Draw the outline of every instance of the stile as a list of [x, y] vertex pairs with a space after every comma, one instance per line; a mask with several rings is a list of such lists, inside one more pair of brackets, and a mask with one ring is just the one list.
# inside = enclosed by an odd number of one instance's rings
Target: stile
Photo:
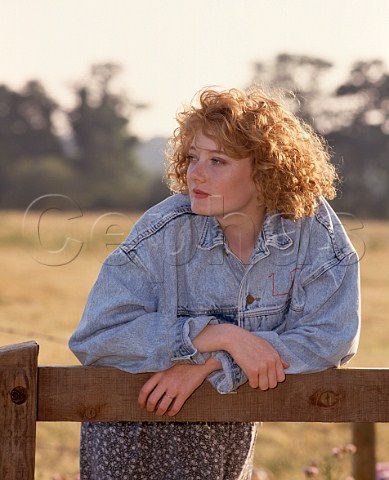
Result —
[[5, 480], [34, 480], [37, 408], [37, 369], [38, 345], [33, 341], [0, 348], [0, 446], [0, 478]]

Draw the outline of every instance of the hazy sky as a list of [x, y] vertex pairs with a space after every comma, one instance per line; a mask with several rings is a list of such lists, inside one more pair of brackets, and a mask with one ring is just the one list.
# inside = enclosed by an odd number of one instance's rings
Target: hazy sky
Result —
[[84, 79], [93, 63], [111, 61], [122, 65], [124, 69], [116, 85], [137, 102], [144, 102], [151, 106], [146, 110], [137, 112], [132, 121], [132, 132], [144, 138], [170, 134], [175, 125], [174, 116], [181, 102], [188, 102], [197, 90], [206, 85], [236, 86], [245, 87], [253, 75], [253, 61], [270, 61], [276, 54], [285, 52], [318, 56], [335, 63], [339, 75], [346, 72], [353, 61], [382, 58], [389, 68], [389, 0], [116, 0], [0, 0], [0, 81], [18, 89], [29, 79], [36, 78], [42, 81], [51, 95], [63, 106], [70, 107], [74, 99], [71, 92], [71, 82]]

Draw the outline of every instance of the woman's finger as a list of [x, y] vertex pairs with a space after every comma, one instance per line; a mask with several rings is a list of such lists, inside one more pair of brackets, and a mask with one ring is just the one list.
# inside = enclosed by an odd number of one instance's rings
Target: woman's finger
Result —
[[263, 374], [263, 373], [259, 375], [258, 386], [260, 390], [265, 391], [269, 389], [269, 382], [267, 374]]
[[281, 359], [282, 365], [284, 369], [288, 369], [290, 365], [285, 361], [286, 360]]
[[160, 375], [156, 374], [155, 374], [143, 385], [139, 393], [138, 400], [139, 405], [143, 408], [145, 407], [148, 397], [158, 384]]
[[282, 359], [281, 362], [277, 362], [276, 368], [276, 372], [277, 382], [283, 382], [285, 379], [285, 375], [284, 368], [289, 368], [284, 366], [286, 365], [290, 366], [287, 364]]
[[261, 390], [268, 390], [269, 386], [269, 380], [268, 375], [269, 367], [267, 366], [265, 367], [261, 367], [259, 371], [259, 378], [258, 385]]
[[163, 388], [158, 385], [151, 393], [148, 397], [147, 399], [146, 406], [146, 410], [149, 412], [154, 412], [159, 404], [160, 400], [161, 402], [165, 393]]
[[268, 388], [272, 388], [271, 389], [276, 387], [278, 383], [278, 377], [277, 368], [277, 364], [280, 362], [275, 362], [275, 365], [270, 366], [269, 365], [267, 374], [268, 378]]
[[171, 417], [175, 416], [181, 409], [186, 401], [189, 397], [191, 395], [178, 395], [174, 400], [167, 412], [167, 415]]
[[166, 412], [172, 404], [173, 403], [175, 402], [175, 398], [165, 393], [160, 399], [160, 401], [157, 407], [156, 414], [160, 416], [165, 414]]

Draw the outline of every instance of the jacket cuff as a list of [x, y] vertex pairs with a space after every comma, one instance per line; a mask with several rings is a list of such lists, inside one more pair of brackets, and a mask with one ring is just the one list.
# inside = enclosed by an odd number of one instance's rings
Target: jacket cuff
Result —
[[171, 362], [174, 364], [204, 364], [210, 356], [210, 353], [202, 353], [197, 350], [191, 341], [209, 324], [217, 324], [218, 320], [214, 317], [206, 316], [200, 316], [198, 317], [180, 317], [175, 325], [177, 328], [176, 333], [173, 337], [173, 344], [171, 349], [172, 353]]
[[221, 362], [222, 366], [222, 370], [218, 370], [211, 373], [207, 378], [207, 379], [219, 393], [223, 394], [232, 393], [236, 393], [236, 389], [241, 385], [247, 381], [247, 378], [243, 371], [233, 359], [229, 353], [225, 351], [217, 351], [212, 353], [213, 358]]

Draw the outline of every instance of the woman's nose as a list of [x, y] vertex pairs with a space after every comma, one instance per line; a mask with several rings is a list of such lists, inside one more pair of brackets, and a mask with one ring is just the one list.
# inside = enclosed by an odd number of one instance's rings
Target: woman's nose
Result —
[[205, 179], [205, 172], [203, 163], [199, 160], [197, 160], [197, 161], [190, 164], [188, 171], [188, 176], [194, 180], [201, 181]]

